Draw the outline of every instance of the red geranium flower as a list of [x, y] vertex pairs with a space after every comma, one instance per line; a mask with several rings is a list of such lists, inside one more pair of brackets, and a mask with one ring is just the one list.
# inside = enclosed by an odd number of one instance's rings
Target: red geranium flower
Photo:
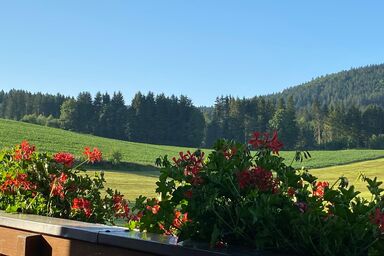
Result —
[[157, 204], [152, 207], [148, 205], [147, 207], [146, 205], [146, 208], [147, 210], [152, 212], [152, 214], [156, 215], [160, 209], [160, 205]]
[[20, 145], [18, 145], [14, 155], [15, 160], [30, 160], [31, 155], [32, 155], [35, 150], [35, 146], [33, 145], [31, 145], [28, 143], [29, 142], [24, 140]]
[[179, 229], [183, 224], [189, 221], [188, 218], [188, 213], [184, 213], [183, 215], [180, 211], [175, 211], [174, 219], [172, 224], [175, 228]]
[[58, 163], [60, 163], [64, 165], [65, 167], [70, 168], [71, 168], [74, 162], [74, 156], [72, 154], [63, 152], [59, 152], [54, 155], [54, 160]]
[[260, 132], [255, 132], [253, 133], [253, 137], [251, 139], [248, 143], [254, 147], [256, 149], [261, 149], [266, 148], [272, 150], [273, 153], [278, 155], [280, 150], [283, 146], [282, 142], [279, 141], [277, 137], [277, 133], [275, 130], [271, 139], [269, 136], [269, 133], [265, 133], [261, 134]]
[[315, 196], [319, 197], [323, 197], [324, 193], [324, 191], [325, 187], [329, 187], [329, 183], [325, 181], [323, 182], [317, 182], [314, 189], [313, 194]]
[[60, 173], [62, 174], [58, 177], [56, 176], [52, 176], [51, 179], [53, 179], [51, 183], [51, 195], [54, 196], [59, 196], [63, 201], [65, 197], [64, 185], [67, 180], [68, 176], [64, 173]]
[[278, 180], [274, 178], [271, 171], [263, 169], [263, 168], [258, 166], [252, 169], [239, 172], [237, 175], [238, 182], [240, 189], [243, 189], [247, 187], [256, 188], [261, 191], [272, 191], [273, 193], [277, 192], [277, 190]]
[[123, 200], [123, 195], [118, 194], [114, 194], [113, 197], [114, 206], [113, 206], [115, 213], [115, 217], [120, 218], [129, 218], [129, 214], [130, 210], [128, 206], [128, 202], [124, 199]]
[[186, 177], [187, 175], [191, 184], [196, 186], [202, 184], [204, 181], [202, 177], [199, 174], [201, 170], [204, 166], [204, 152], [201, 152], [198, 154], [187, 151], [186, 155], [182, 152], [179, 153], [180, 158], [176, 159], [174, 156], [173, 160], [176, 166], [184, 168], [183, 172]]
[[72, 209], [83, 211], [86, 217], [88, 218], [90, 217], [92, 213], [90, 201], [83, 198], [74, 198], [72, 204]]
[[100, 162], [102, 158], [102, 154], [100, 150], [97, 148], [95, 146], [91, 152], [89, 147], [85, 147], [84, 150], [83, 154], [87, 157], [87, 161], [92, 163], [96, 162]]
[[36, 184], [32, 183], [33, 182], [27, 180], [29, 175], [25, 174], [16, 174], [18, 175], [14, 178], [13, 178], [9, 175], [7, 175], [5, 180], [1, 186], [0, 185], [0, 190], [3, 192], [15, 193], [17, 189], [28, 190], [33, 190], [37, 188]]

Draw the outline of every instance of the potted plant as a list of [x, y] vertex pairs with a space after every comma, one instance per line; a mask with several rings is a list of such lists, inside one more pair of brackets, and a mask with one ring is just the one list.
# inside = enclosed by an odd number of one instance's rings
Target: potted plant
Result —
[[[156, 160], [161, 169], [156, 191], [161, 195], [159, 199], [140, 196], [136, 201], [134, 208], [136, 219], [129, 221], [128, 226], [145, 231], [178, 236], [180, 240], [189, 240], [198, 241], [208, 244], [213, 248], [222, 248], [245, 247], [251, 250], [274, 251], [297, 255], [379, 255], [383, 248], [384, 216], [381, 182], [363, 176], [373, 197], [369, 200], [358, 196], [359, 192], [349, 185], [346, 177], [341, 177], [333, 184], [323, 181], [319, 181], [305, 169], [298, 170], [285, 163], [279, 152], [283, 145], [278, 139], [276, 131], [272, 136], [255, 132], [247, 145], [225, 140], [218, 140], [212, 152], [206, 157], [202, 151], [182, 153], [171, 159], [165, 156]], [[296, 161], [308, 156], [308, 152], [296, 152]]]
[[25, 141], [12, 148], [2, 150], [0, 154], [0, 209], [9, 212], [27, 213], [97, 223], [113, 223], [116, 218], [129, 218], [130, 214], [127, 202], [120, 193], [109, 188], [104, 188], [105, 179], [102, 172], [92, 177], [87, 174], [83, 165], [101, 161], [102, 154], [96, 147], [91, 150], [88, 146], [84, 150], [84, 159], [78, 162], [72, 154], [64, 152], [59, 152], [55, 154], [42, 153], [37, 151], [35, 146]]

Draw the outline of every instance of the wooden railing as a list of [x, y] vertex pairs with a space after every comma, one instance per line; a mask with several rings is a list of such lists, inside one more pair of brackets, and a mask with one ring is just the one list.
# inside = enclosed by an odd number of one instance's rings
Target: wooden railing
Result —
[[175, 238], [161, 235], [131, 231], [119, 227], [115, 227], [47, 217], [41, 216], [18, 214], [11, 214], [0, 212], [0, 255], [33, 256], [47, 256], [51, 255], [58, 256], [64, 256], [109, 255], [107, 256], [122, 255], [140, 256], [149, 255], [228, 255], [231, 253], [211, 250], [194, 246], [186, 246], [178, 244]]
[[205, 244], [199, 244], [188, 242], [177, 243], [176, 237], [132, 231], [119, 227], [88, 223], [76, 221], [32, 215], [18, 214], [11, 214], [0, 211], [0, 255], [21, 256], [85, 256], [89, 255], [106, 256], [146, 256], [150, 255], [189, 256], [247, 255], [264, 256], [278, 256], [279, 254], [249, 250], [245, 248], [233, 248], [229, 250], [220, 249], [216, 250], [211, 249]]

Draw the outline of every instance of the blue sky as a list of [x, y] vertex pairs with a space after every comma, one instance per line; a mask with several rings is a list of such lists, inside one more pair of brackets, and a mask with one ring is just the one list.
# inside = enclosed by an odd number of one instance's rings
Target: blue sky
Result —
[[80, 91], [105, 92], [122, 91], [128, 105], [136, 91], [183, 95], [190, 97], [195, 105], [213, 105], [216, 96], [225, 95], [248, 97], [276, 92], [325, 74], [356, 67], [384, 62], [383, 1], [302, 1], [212, 0], [94, 1], [0, 1], [0, 88], [6, 90], [13, 88], [77, 96]]

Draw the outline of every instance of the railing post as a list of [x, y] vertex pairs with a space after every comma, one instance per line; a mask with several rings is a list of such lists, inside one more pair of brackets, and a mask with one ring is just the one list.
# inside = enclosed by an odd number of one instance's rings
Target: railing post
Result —
[[16, 256], [34, 256], [45, 255], [47, 254], [43, 254], [44, 250], [44, 245], [42, 236], [38, 234], [26, 234], [24, 235], [18, 235], [17, 238], [17, 252]]

